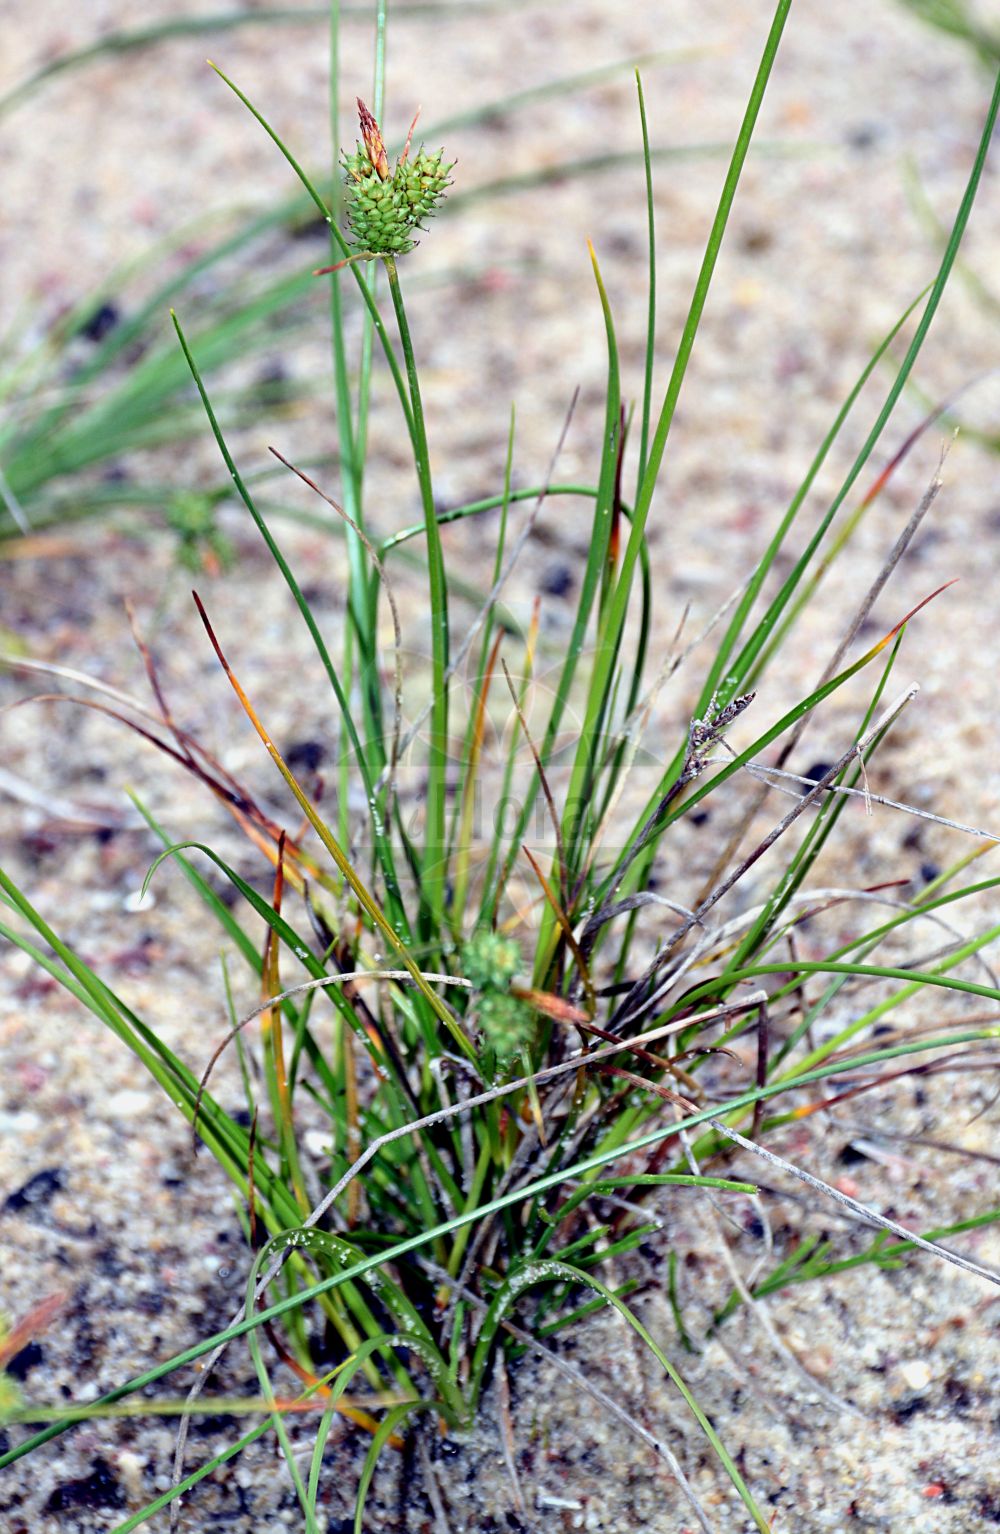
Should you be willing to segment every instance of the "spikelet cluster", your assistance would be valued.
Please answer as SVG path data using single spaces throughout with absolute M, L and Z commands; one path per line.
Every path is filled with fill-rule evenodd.
M 356 249 L 376 255 L 402 255 L 414 249 L 413 231 L 424 226 L 420 222 L 432 213 L 448 185 L 452 163 L 443 163 L 443 149 L 432 155 L 422 146 L 411 158 L 409 138 L 394 171 L 390 171 L 388 157 L 378 124 L 360 98 L 358 104 L 363 142 L 350 154 L 344 153 L 342 161 L 348 187 L 347 216 Z
M 478 1019 L 485 1040 L 493 1049 L 499 1062 L 507 1060 L 531 1040 L 534 1026 L 533 1012 L 526 1004 L 510 991 L 510 984 L 521 963 L 521 953 L 517 941 L 486 929 L 477 933 L 464 945 L 462 952 L 464 974 L 479 990 L 477 1009 Z

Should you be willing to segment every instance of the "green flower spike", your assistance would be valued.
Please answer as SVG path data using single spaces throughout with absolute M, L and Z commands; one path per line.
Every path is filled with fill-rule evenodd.
M 449 183 L 449 173 L 454 162 L 443 164 L 443 149 L 431 156 L 422 145 L 411 160 L 409 154 L 415 118 L 394 171 L 390 172 L 388 156 L 378 123 L 361 98 L 357 98 L 363 144 L 358 144 L 354 153 L 342 156 L 348 188 L 347 214 L 353 240 L 359 252 L 373 256 L 406 254 L 414 248 L 413 231 L 422 227 L 421 220 L 432 213 Z
M 507 1061 L 523 1047 L 531 1042 L 534 1029 L 533 1016 L 529 1007 L 510 993 L 489 991 L 482 994 L 479 1006 L 479 1021 L 486 1039 L 493 1048 L 498 1062 Z
M 507 1060 L 531 1040 L 535 1028 L 532 1010 L 509 989 L 511 981 L 521 965 L 522 957 L 518 942 L 488 929 L 476 933 L 462 948 L 463 972 L 480 993 L 478 1000 L 478 1019 L 486 1041 L 492 1046 L 498 1060 Z
M 521 965 L 522 957 L 519 945 L 516 940 L 490 930 L 483 929 L 475 933 L 462 948 L 462 958 L 465 977 L 480 989 L 506 991 L 513 977 Z

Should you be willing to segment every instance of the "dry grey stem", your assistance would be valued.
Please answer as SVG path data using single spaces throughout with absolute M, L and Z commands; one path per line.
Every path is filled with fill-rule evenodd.
M 640 1015 L 649 1004 L 646 989 L 671 952 L 689 931 L 743 876 L 768 848 L 774 844 L 804 811 L 843 770 L 859 749 L 863 749 L 889 726 L 920 689 L 914 684 L 892 702 L 860 742 L 854 742 L 836 763 L 813 786 L 753 850 L 701 903 L 696 910 L 672 935 L 625 998 L 612 1024 L 620 1029 L 630 1017 Z
M 923 1237 L 834 1188 L 829 1184 L 778 1156 L 764 1147 L 748 1139 L 713 1117 L 707 1121 L 717 1132 L 749 1152 L 786 1172 L 850 1210 L 864 1221 L 886 1230 L 911 1243 L 988 1282 L 1000 1287 L 1000 1274 L 963 1256 L 936 1242 Z

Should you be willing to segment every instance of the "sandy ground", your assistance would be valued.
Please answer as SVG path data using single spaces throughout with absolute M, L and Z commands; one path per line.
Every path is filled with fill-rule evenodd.
M 797 0 L 706 314 L 651 526 L 658 599 L 655 645 L 662 654 L 687 603 L 695 632 L 750 567 L 873 345 L 934 272 L 935 250 L 909 205 L 904 170 L 912 164 L 938 217 L 950 221 L 974 152 L 991 85 L 969 55 L 888 3 L 839 7 Z M 896 1273 L 864 1268 L 776 1296 L 767 1316 L 825 1394 L 797 1374 L 755 1320 L 741 1313 L 695 1355 L 681 1351 L 665 1296 L 665 1251 L 679 1251 L 684 1318 L 696 1340 L 730 1282 L 720 1242 L 749 1274 L 766 1239 L 747 1205 L 721 1232 L 708 1205 L 664 1200 L 665 1233 L 634 1261 L 640 1316 L 667 1346 L 779 1530 L 956 1534 L 999 1526 L 997 1314 L 990 1287 L 924 1256 Z M 124 1050 L 9 948 L 1 952 L 3 1309 L 16 1318 L 50 1292 L 68 1296 L 62 1316 L 18 1362 L 26 1397 L 43 1402 L 92 1397 L 226 1322 L 239 1300 L 246 1264 L 230 1194 Z M 185 222 L 233 200 L 263 207 L 292 189 L 286 166 L 202 62 L 211 51 L 312 165 L 327 153 L 322 27 L 299 26 L 177 41 L 57 79 L 0 126 L 4 219 L 0 224 L 0 334 L 18 322 L 30 341 L 115 266 Z M 603 392 L 604 338 L 584 241 L 593 238 L 616 313 L 628 394 L 638 391 L 643 325 L 641 176 L 635 168 L 469 204 L 438 223 L 415 257 L 411 320 L 421 353 L 438 494 L 445 504 L 491 489 L 501 478 L 509 402 L 518 400 L 518 477 L 543 475 L 574 386 L 582 395 L 560 466 L 567 479 L 591 474 Z M 427 122 L 518 88 L 660 47 L 699 53 L 645 68 L 652 136 L 657 145 L 706 145 L 733 138 L 770 7 L 675 0 L 613 6 L 570 0 L 433 21 L 400 15 L 390 30 L 388 101 L 398 129 L 420 101 Z M 1000 774 L 995 746 L 997 459 L 966 436 L 951 447 L 933 516 L 878 606 L 870 639 L 945 580 L 961 579 L 908 633 L 899 682 L 919 681 L 922 695 L 879 759 L 875 789 L 980 825 L 1000 827 Z M 139 696 L 144 685 L 121 605 L 133 597 L 184 717 L 268 798 L 280 797 L 208 654 L 168 537 L 136 516 L 74 530 L 72 552 L 4 562 L 0 622 L 37 656 L 88 671 Z M 155 847 L 145 833 L 79 834 L 49 809 L 2 800 L 4 862 L 46 915 L 197 1070 L 223 1023 L 217 940 L 178 873 L 161 872 L 151 908 L 133 900 Z M 502 1465 L 493 1400 L 472 1442 L 437 1446 L 437 1470 L 452 1530 L 640 1529 L 673 1534 L 696 1525 L 671 1476 L 547 1365 L 524 1364 L 511 1380 L 521 1511 Z M 995 1164 L 891 1138 L 906 1133 L 996 1156 L 995 1077 L 943 1076 L 815 1119 L 776 1146 L 917 1230 L 992 1208 Z M 260 870 L 215 809 L 167 763 L 97 716 L 43 704 L 2 718 L 3 765 L 47 796 L 118 816 L 133 784 L 171 833 L 211 841 L 248 873 Z M 0 1477 L 0 1510 L 11 1534 L 109 1530 L 169 1481 L 171 1426 L 133 1421 L 82 1427 Z M 231 574 L 199 581 L 240 672 L 282 742 L 331 741 L 329 714 L 304 637 L 252 531 L 234 508 L 225 521 L 240 556 Z M 456 193 L 532 167 L 638 143 L 634 91 L 626 71 L 615 80 L 448 135 L 459 162 Z M 920 439 L 795 638 L 793 663 L 763 682 L 756 717 L 775 717 L 817 673 L 938 464 L 945 428 Z M 604 1316 L 567 1338 L 563 1352 L 672 1446 L 720 1534 L 750 1527 L 681 1401 Z M 666 161 L 657 171 L 662 388 L 721 179 L 721 160 Z M 968 847 L 956 834 L 859 807 L 820 878 L 826 884 L 926 879 Z M 139 0 L 6 0 L 0 90 L 54 54 L 150 16 Z M 266 1534 L 299 1524 L 291 1484 L 267 1443 L 202 1487 L 183 1513 L 187 1530 Z M 934 401 L 996 365 L 998 322 L 958 280 L 943 305 L 917 371 L 920 388 Z M 382 533 L 413 520 L 416 496 L 384 385 L 373 422 L 372 518 Z M 587 533 L 554 504 L 509 595 L 517 615 L 579 560 Z M 417 1533 L 435 1524 L 411 1463 L 391 1454 L 377 1478 L 365 1527 Z M 324 399 L 236 438 L 243 465 L 261 467 L 269 440 L 295 459 L 329 447 L 334 428 Z M 319 533 L 281 533 L 334 640 L 343 623 L 341 548 Z M 868 1242 L 786 1181 L 763 1200 L 779 1253 L 800 1229 L 825 1231 L 845 1256 Z M 962 255 L 987 279 L 1000 249 L 999 160 L 993 155 Z M 888 382 L 876 374 L 810 502 L 810 528 L 862 441 Z M 362 1446 L 345 1430 L 328 1451 L 328 1531 L 347 1529 Z M 662 874 L 681 900 L 726 830 L 682 826 Z M 864 696 L 856 691 L 825 711 L 803 743 L 800 767 L 842 751 Z M 204 431 L 156 470 L 193 486 L 219 473 Z M 698 688 L 692 669 L 661 699 L 653 739 L 668 749 Z M 370 77 L 368 26 L 350 22 L 343 49 L 344 107 Z M 314 327 L 280 362 L 294 374 L 325 368 L 325 304 L 316 297 Z M 415 671 L 424 651 L 419 586 L 399 569 L 407 654 Z M 1000 390 L 988 376 L 962 402 L 966 421 L 995 431 Z M 567 607 L 546 595 L 541 657 L 555 666 L 568 628 Z M 921 418 L 921 402 L 906 397 L 875 457 L 880 469 Z M 473 571 L 483 552 L 480 532 L 449 531 L 450 556 Z M 960 1250 L 998 1267 L 1000 1243 L 989 1230 L 953 1238 Z M 212 1418 L 195 1429 L 192 1464 L 226 1441 L 232 1425 Z M 235 1350 L 218 1388 L 248 1390 L 251 1367 Z M 290 269 L 313 258 L 286 241 L 261 255 Z M 31 683 L 3 677 L 4 701 L 29 695 Z M 238 1103 L 235 1064 L 219 1090 Z

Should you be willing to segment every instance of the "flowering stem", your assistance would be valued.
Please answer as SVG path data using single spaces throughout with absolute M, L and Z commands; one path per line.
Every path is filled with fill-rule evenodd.
M 426 824 L 422 888 L 425 915 L 430 933 L 442 931 L 445 877 L 445 827 L 448 720 L 447 672 L 449 649 L 447 589 L 441 537 L 435 509 L 422 402 L 417 371 L 395 258 L 387 253 L 383 258 L 400 335 L 412 410 L 412 441 L 426 531 L 431 617 L 432 693 L 431 729 L 426 800 Z

